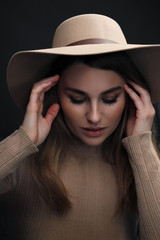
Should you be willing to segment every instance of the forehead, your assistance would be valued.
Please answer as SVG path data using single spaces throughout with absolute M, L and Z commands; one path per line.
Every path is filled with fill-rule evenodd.
M 60 86 L 63 87 L 71 87 L 79 89 L 86 91 L 86 90 L 90 92 L 95 91 L 103 91 L 113 87 L 119 86 L 123 86 L 123 85 L 125 81 L 120 75 L 115 72 L 111 70 L 104 70 L 87 66 L 87 65 L 80 63 L 71 66 L 65 70 L 61 77 L 60 82 Z

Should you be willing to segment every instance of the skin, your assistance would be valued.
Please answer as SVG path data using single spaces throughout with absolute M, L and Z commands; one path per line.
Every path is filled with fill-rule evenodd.
M 45 92 L 52 88 L 56 84 L 59 79 L 58 75 L 51 77 L 43 80 L 33 85 L 28 105 L 27 106 L 25 115 L 24 120 L 22 126 L 23 127 L 30 138 L 35 145 L 38 146 L 45 140 L 48 135 L 51 128 L 51 125 L 54 119 L 57 115 L 59 110 L 59 104 L 55 104 L 51 105 L 47 112 L 45 117 L 42 116 L 43 108 L 43 104 L 44 96 Z
M 71 131 L 75 135 L 85 143 L 89 145 L 95 146 L 101 144 L 115 129 L 119 123 L 122 114 L 124 109 L 125 103 L 125 94 L 123 88 L 125 82 L 123 78 L 116 73 L 112 71 L 93 68 L 83 64 L 76 64 L 67 69 L 63 74 L 60 80 L 58 88 L 59 98 L 64 115 L 65 120 L 67 125 Z M 97 136 L 92 136 L 88 135 L 84 128 L 104 128 L 103 133 Z M 82 92 L 77 92 L 80 90 Z
M 45 140 L 49 133 L 53 121 L 57 115 L 60 107 L 58 103 L 51 105 L 47 112 L 45 117 L 42 116 L 44 93 L 56 85 L 59 80 L 58 88 L 61 105 L 67 125 L 76 135 L 78 137 L 87 144 L 93 145 L 97 145 L 103 142 L 106 137 L 108 137 L 118 124 L 125 105 L 125 96 L 124 91 L 129 95 L 133 103 L 130 107 L 129 115 L 127 125 L 127 136 L 144 133 L 150 131 L 155 113 L 155 111 L 152 105 L 149 93 L 140 86 L 130 81 L 128 81 L 133 88 L 132 90 L 119 75 L 112 71 L 106 70 L 102 70 L 88 67 L 82 64 L 77 64 L 67 69 L 62 76 L 60 80 L 58 75 L 45 79 L 35 84 L 32 89 L 29 102 L 27 106 L 26 113 L 22 125 L 28 135 L 34 144 L 38 146 Z M 93 138 L 85 136 L 85 134 L 80 130 L 80 126 L 85 127 L 98 126 L 106 128 L 101 136 Z M 83 91 L 86 95 L 86 100 L 81 104 L 73 104 L 69 96 L 73 93 L 73 92 L 65 88 L 75 88 Z M 110 104 L 104 103 L 104 94 L 102 97 L 102 92 L 118 86 L 123 87 L 123 88 L 109 94 L 105 95 L 105 99 L 111 97 L 117 93 L 119 94 L 118 98 L 116 103 Z M 74 98 L 77 96 L 74 92 Z

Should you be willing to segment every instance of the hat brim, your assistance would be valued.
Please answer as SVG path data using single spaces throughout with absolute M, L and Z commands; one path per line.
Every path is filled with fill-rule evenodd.
M 20 108 L 25 109 L 28 102 L 31 89 L 34 83 L 46 77 L 46 75 L 49 71 L 53 65 L 53 62 L 56 56 L 61 55 L 91 55 L 109 53 L 114 52 L 125 51 L 131 58 L 134 63 L 142 74 L 146 80 L 151 90 L 151 98 L 153 103 L 160 101 L 160 82 L 159 78 L 160 74 L 160 44 L 153 45 L 121 44 L 90 44 L 86 45 L 68 46 L 66 47 L 54 48 L 35 50 L 18 52 L 12 57 L 8 65 L 7 72 L 7 78 L 8 86 L 10 93 L 12 97 L 15 102 Z

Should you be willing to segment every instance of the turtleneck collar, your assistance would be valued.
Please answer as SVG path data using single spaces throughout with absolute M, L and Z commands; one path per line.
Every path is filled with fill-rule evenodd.
M 83 142 L 79 139 L 73 136 L 71 140 L 71 141 L 68 142 L 67 147 L 67 152 L 83 162 L 89 159 L 97 159 L 101 160 L 103 159 L 102 154 L 102 144 L 100 145 L 94 146 L 88 145 Z

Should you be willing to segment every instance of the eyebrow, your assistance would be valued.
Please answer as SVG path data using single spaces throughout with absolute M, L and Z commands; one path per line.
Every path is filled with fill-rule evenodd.
M 85 92 L 81 90 L 73 88 L 67 88 L 69 87 L 65 88 L 65 90 L 71 91 L 71 92 L 79 94 L 84 96 L 88 96 L 89 95 Z M 122 86 L 116 86 L 118 87 L 114 87 L 103 92 L 100 94 L 103 95 L 108 94 L 118 90 L 122 89 Z

